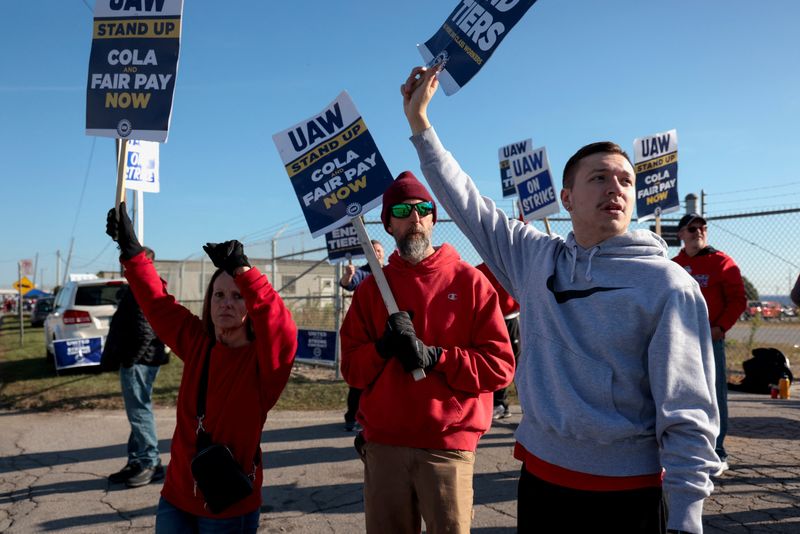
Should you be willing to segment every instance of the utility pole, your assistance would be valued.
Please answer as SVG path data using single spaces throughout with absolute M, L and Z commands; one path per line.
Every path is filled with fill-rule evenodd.
M 706 194 L 702 188 L 701 191 L 701 202 L 700 215 L 705 218 L 706 206 Z
M 62 284 L 62 286 L 65 284 L 69 275 L 69 271 L 71 262 L 71 258 L 73 250 L 74 242 L 74 237 L 71 239 L 69 251 L 66 263 L 64 277 Z
M 61 262 L 61 257 L 60 250 L 56 250 L 56 271 L 55 282 L 54 287 L 59 287 L 61 278 L 60 274 Z

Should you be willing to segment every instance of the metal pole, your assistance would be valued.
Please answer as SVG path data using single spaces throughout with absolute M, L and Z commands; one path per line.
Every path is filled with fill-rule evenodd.
M 56 250 L 56 271 L 55 282 L 54 287 L 58 287 L 60 283 L 61 278 L 60 273 L 61 261 L 61 257 L 60 250 Z
M 136 209 L 135 218 L 136 216 L 137 229 L 136 233 L 140 244 L 145 245 L 144 230 L 144 192 L 140 190 L 137 190 L 135 195 Z
M 341 278 L 342 267 L 342 263 L 337 263 L 335 267 L 335 279 L 334 283 L 335 287 L 334 301 L 335 311 L 335 322 L 334 327 L 336 335 L 335 360 L 335 379 L 339 380 L 341 376 L 340 371 L 341 348 L 339 331 L 341 326 L 342 302 L 342 288 L 339 282 Z
M 70 247 L 66 263 L 65 269 L 64 278 L 62 282 L 62 286 L 65 284 L 69 275 L 69 271 L 71 262 L 71 258 L 73 250 L 74 242 L 74 238 L 71 238 Z
M 24 331 L 22 305 L 22 286 L 21 282 L 22 276 L 21 261 L 18 261 L 18 302 L 17 306 L 18 308 L 19 330 L 19 339 L 20 347 L 23 347 L 24 337 Z
M 272 246 L 271 269 L 271 274 L 270 281 L 273 286 L 277 285 L 276 284 L 276 274 L 277 268 L 276 259 L 276 255 L 277 245 L 274 237 L 272 240 Z
M 38 261 L 39 253 L 37 252 L 35 256 L 33 272 L 33 283 L 34 287 L 37 287 L 37 279 L 38 265 Z M 43 284 L 43 279 L 42 282 Z

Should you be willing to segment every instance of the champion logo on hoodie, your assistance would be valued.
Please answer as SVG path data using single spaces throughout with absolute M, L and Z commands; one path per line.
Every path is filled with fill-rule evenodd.
M 458 299 L 458 295 L 455 293 L 449 293 L 447 296 L 448 299 L 452 301 L 456 301 Z

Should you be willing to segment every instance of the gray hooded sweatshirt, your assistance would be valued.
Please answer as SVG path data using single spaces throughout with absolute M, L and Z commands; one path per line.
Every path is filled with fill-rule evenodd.
M 550 236 L 516 220 L 511 220 L 489 199 L 480 195 L 473 182 L 439 141 L 432 127 L 411 139 L 418 152 L 423 172 L 435 195 L 507 291 L 520 303 L 521 355 L 515 379 L 524 415 L 515 436 L 526 450 L 545 461 L 570 470 L 602 476 L 636 476 L 664 472 L 663 486 L 669 502 L 668 528 L 702 533 L 702 503 L 713 489 L 708 474 L 720 465 L 713 446 L 720 426 L 714 386 L 714 362 L 706 304 L 697 284 L 681 267 L 668 259 L 665 241 L 652 232 L 639 230 L 610 238 L 587 250 L 577 244 L 571 232 L 566 239 Z

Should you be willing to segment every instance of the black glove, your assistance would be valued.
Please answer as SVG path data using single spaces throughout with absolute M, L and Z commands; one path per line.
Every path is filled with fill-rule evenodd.
M 234 271 L 240 267 L 250 267 L 247 256 L 244 253 L 242 243 L 236 240 L 232 240 L 221 243 L 208 243 L 202 247 L 217 268 L 224 269 L 230 276 L 234 277 Z
M 121 258 L 127 260 L 135 256 L 144 250 L 137 238 L 133 229 L 132 223 L 127 213 L 125 201 L 119 204 L 119 217 L 114 208 L 110 209 L 107 216 L 106 227 L 106 233 L 118 244 L 121 254 Z
M 411 372 L 419 368 L 428 371 L 435 366 L 438 362 L 442 352 L 441 348 L 426 345 L 417 338 L 411 318 L 408 312 L 403 311 L 390 315 L 387 324 L 387 331 L 391 331 L 391 336 L 388 340 L 388 352 L 399 359 L 406 372 Z

